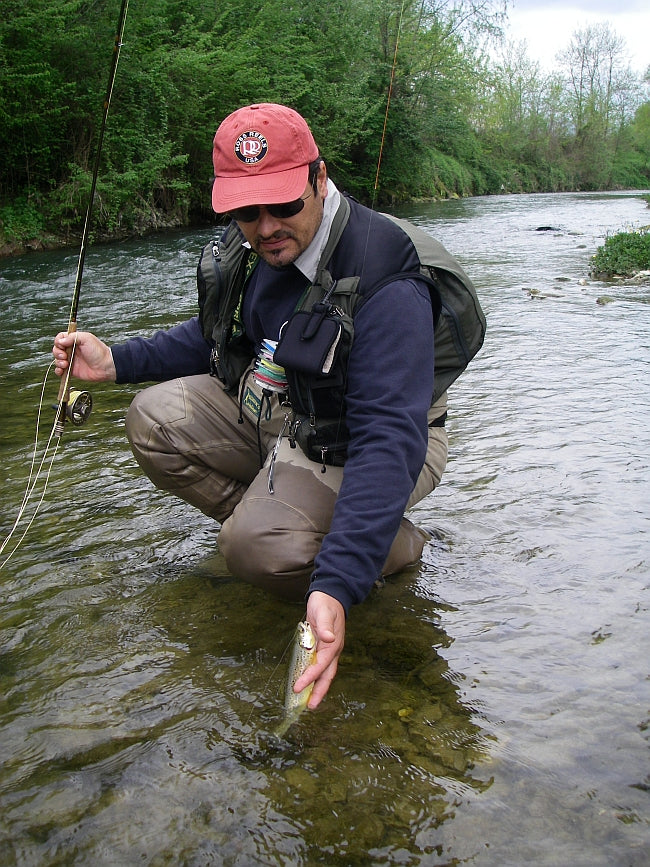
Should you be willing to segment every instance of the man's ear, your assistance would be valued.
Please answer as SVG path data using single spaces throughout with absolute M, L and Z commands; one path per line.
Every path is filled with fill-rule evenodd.
M 320 198 L 324 200 L 327 196 L 327 169 L 324 161 L 321 161 L 317 177 L 317 188 Z

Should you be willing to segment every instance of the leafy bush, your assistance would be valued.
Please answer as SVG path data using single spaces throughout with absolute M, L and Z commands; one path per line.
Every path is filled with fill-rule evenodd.
M 600 246 L 592 259 L 591 273 L 593 277 L 608 278 L 615 276 L 631 276 L 640 271 L 650 269 L 650 227 L 645 227 L 635 231 L 618 233 L 607 238 L 604 245 Z
M 7 241 L 13 241 L 30 240 L 41 235 L 43 231 L 43 215 L 36 203 L 23 196 L 11 204 L 0 207 L 0 236 Z

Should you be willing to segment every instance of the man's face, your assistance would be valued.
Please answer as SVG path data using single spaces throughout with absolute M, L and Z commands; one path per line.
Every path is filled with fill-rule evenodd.
M 324 200 L 327 195 L 327 177 L 325 165 L 321 163 L 317 178 L 316 193 L 309 182 L 303 192 L 304 208 L 293 217 L 282 218 L 274 217 L 263 204 L 259 206 L 259 217 L 252 222 L 238 222 L 238 226 L 254 251 L 272 267 L 283 267 L 293 263 L 296 259 L 311 243 L 322 221 Z

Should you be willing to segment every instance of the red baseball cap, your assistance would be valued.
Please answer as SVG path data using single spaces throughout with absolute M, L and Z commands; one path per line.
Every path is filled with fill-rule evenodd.
M 286 106 L 270 103 L 249 105 L 237 110 L 224 119 L 214 136 L 213 161 L 215 178 L 212 193 L 212 205 L 216 213 L 224 213 L 233 208 L 256 204 L 271 204 L 293 201 L 303 194 L 308 178 L 308 165 L 318 157 L 319 151 L 309 127 L 300 114 Z

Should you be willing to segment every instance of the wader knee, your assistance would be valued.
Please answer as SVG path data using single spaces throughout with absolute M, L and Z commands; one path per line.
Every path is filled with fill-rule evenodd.
M 182 391 L 178 388 L 174 391 L 167 386 L 164 400 L 156 393 L 159 389 L 157 385 L 136 394 L 130 405 L 125 418 L 126 433 L 134 456 L 141 468 L 159 489 L 174 491 L 174 480 L 182 471 L 185 465 L 177 449 L 166 434 L 166 425 L 185 417 L 185 407 L 182 400 Z
M 174 380 L 152 386 L 138 393 L 132 402 L 126 417 L 126 429 L 133 453 L 141 468 L 157 488 L 172 493 L 218 521 L 223 521 L 231 514 L 259 468 L 257 441 L 252 425 L 245 428 L 236 423 L 238 408 L 235 401 L 225 395 L 207 375 Z
M 426 531 L 413 525 L 405 516 L 401 521 L 400 527 L 391 547 L 382 572 L 382 576 L 389 576 L 418 563 L 421 557 L 424 546 L 431 537 Z
M 321 546 L 323 534 L 316 531 L 307 521 L 301 522 L 300 517 L 292 507 L 284 503 L 279 503 L 272 509 L 274 521 L 270 522 L 268 499 L 259 504 L 264 511 L 261 515 L 254 500 L 245 497 L 230 518 L 224 522 L 219 534 L 218 543 L 230 572 L 241 580 L 270 592 L 274 595 L 293 602 L 303 602 L 311 579 L 314 559 Z
M 336 467 L 324 477 L 319 467 L 283 440 L 275 467 L 275 491 L 271 495 L 268 488 L 268 466 L 259 472 L 230 517 L 223 524 L 218 538 L 219 547 L 232 574 L 244 581 L 260 587 L 285 599 L 302 602 L 309 586 L 315 558 L 330 527 L 342 472 Z

